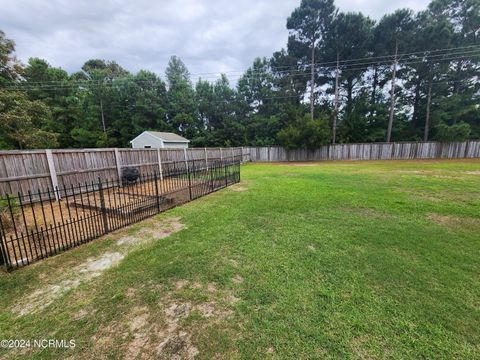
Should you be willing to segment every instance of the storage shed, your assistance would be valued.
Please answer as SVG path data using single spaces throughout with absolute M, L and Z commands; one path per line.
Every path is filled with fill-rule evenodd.
M 190 141 L 183 137 L 174 133 L 168 132 L 145 131 L 130 141 L 132 148 L 171 148 L 176 149 L 183 148 L 187 148 Z

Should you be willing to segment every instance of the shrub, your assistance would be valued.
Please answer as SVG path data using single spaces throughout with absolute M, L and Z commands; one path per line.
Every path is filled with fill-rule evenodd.
M 463 141 L 467 140 L 471 132 L 471 128 L 470 125 L 464 122 L 462 122 L 449 126 L 444 123 L 440 123 L 435 127 L 436 133 L 434 138 L 438 141 L 444 142 L 459 141 Z
M 9 208 L 8 203 L 7 196 L 2 196 L 4 197 L 0 197 L 0 215 L 1 223 L 3 224 L 4 230 L 6 232 L 12 229 L 13 227 L 13 223 L 11 214 Z M 19 215 L 19 211 L 17 205 L 16 207 L 16 202 L 15 198 L 10 196 L 10 203 L 12 207 L 13 218 L 16 219 Z
M 328 144 L 331 140 L 331 133 L 328 120 L 323 116 L 318 119 L 312 120 L 307 114 L 304 117 L 297 119 L 294 123 L 283 129 L 276 135 L 280 144 L 287 149 L 315 149 L 323 145 Z

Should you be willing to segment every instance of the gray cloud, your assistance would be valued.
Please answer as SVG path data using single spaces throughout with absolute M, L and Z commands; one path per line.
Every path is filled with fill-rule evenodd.
M 193 74 L 202 73 L 204 78 L 214 78 L 213 73 L 237 71 L 229 74 L 233 81 L 258 56 L 268 56 L 285 46 L 287 38 L 286 19 L 293 9 L 299 4 L 301 0 L 284 0 L 280 1 L 256 0 L 229 1 L 225 0 L 168 0 L 153 1 L 143 0 L 133 1 L 119 0 L 85 1 L 51 0 L 47 2 L 31 0 L 17 0 L 1 4 L 0 29 L 16 41 L 17 55 L 25 63 L 29 57 L 39 57 L 70 72 L 77 71 L 85 61 L 91 58 L 100 58 L 116 61 L 129 70 L 147 69 L 162 75 L 169 58 L 173 54 L 180 56 Z M 417 10 L 425 9 L 428 0 L 391 0 L 337 0 L 336 5 L 343 11 L 360 11 L 375 19 L 400 7 L 407 7 Z

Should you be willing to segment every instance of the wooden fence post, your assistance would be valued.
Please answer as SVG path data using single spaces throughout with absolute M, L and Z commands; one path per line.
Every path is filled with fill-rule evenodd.
M 208 170 L 208 159 L 207 148 L 204 148 L 205 154 L 206 169 Z
M 156 172 L 154 174 L 155 189 L 156 201 L 157 208 L 157 212 L 160 213 L 161 210 L 160 205 L 160 201 L 158 185 L 158 180 Z
M 123 186 L 122 177 L 122 172 L 121 167 L 122 167 L 120 154 L 118 148 L 115 148 L 114 151 L 115 158 L 117 171 L 118 179 L 120 186 Z
M 53 191 L 55 195 L 56 200 L 60 200 L 61 196 L 59 191 L 57 191 L 58 187 L 58 180 L 56 171 L 54 163 L 53 154 L 51 149 L 46 149 L 45 152 L 46 154 L 49 171 L 52 184 Z
M 187 173 L 188 171 L 188 166 L 187 153 L 186 149 L 182 149 L 184 150 L 184 160 L 186 168 Z
M 163 181 L 163 173 L 162 164 L 161 155 L 161 151 L 158 147 L 157 149 L 157 153 L 158 163 L 159 170 L 160 180 Z
M 467 158 L 469 147 L 469 140 L 465 141 L 465 148 L 463 157 L 466 158 Z
M 221 149 L 220 147 L 220 160 L 223 161 L 222 147 Z

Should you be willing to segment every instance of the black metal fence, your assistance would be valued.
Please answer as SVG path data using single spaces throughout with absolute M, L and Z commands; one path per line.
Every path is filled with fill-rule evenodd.
M 0 264 L 9 270 L 31 263 L 85 243 L 115 230 L 136 222 L 178 205 L 192 200 L 240 181 L 240 160 L 234 158 L 227 160 L 216 160 L 212 161 L 198 160 L 171 162 L 164 165 L 161 172 L 142 174 L 136 182 L 119 184 L 117 180 L 109 180 L 99 179 L 95 182 L 38 191 L 25 194 L 8 195 L 0 200 Z

